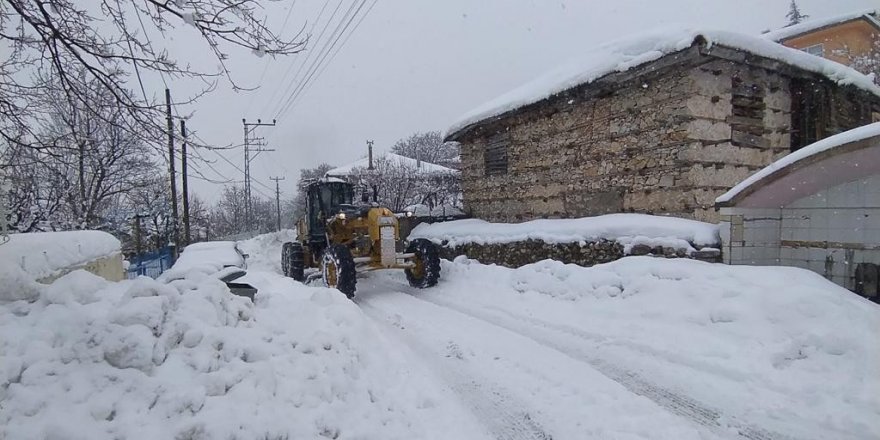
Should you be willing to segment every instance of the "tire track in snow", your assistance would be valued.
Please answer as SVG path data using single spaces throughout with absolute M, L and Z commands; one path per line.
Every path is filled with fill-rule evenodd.
M 518 334 L 587 364 L 600 373 L 623 386 L 632 393 L 648 398 L 658 405 L 673 413 L 693 422 L 711 429 L 720 435 L 729 434 L 731 429 L 738 437 L 750 440 L 794 440 L 790 437 L 742 422 L 721 412 L 684 395 L 653 383 L 636 373 L 598 358 L 583 347 L 563 344 L 548 334 L 553 332 L 566 334 L 595 342 L 593 335 L 583 335 L 579 330 L 556 324 L 552 324 L 529 317 L 520 315 L 495 307 L 489 307 L 510 317 L 506 319 L 494 314 L 464 306 L 453 302 L 417 295 L 410 293 L 413 297 L 433 304 L 453 310 Z M 520 325 L 525 321 L 532 325 Z
M 395 318 L 372 304 L 366 299 L 360 298 L 356 301 L 368 315 L 396 332 L 387 332 L 389 336 L 402 341 L 409 349 L 417 354 L 425 363 L 462 401 L 485 426 L 492 437 L 498 440 L 552 440 L 552 436 L 544 430 L 538 422 L 533 419 L 525 405 L 507 393 L 503 388 L 485 380 L 478 381 L 474 379 L 477 375 L 462 366 L 460 353 L 458 347 L 451 343 L 446 349 L 450 352 L 444 357 L 415 339 L 412 335 L 402 332 L 403 328 Z

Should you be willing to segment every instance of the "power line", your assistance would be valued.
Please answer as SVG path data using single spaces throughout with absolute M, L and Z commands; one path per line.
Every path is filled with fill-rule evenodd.
M 351 24 L 357 15 L 366 3 L 367 0 L 362 0 L 358 7 L 345 24 L 341 31 L 333 33 L 336 37 L 327 50 L 323 52 L 322 56 L 314 63 L 306 77 L 301 83 L 278 117 L 282 117 L 292 106 L 295 101 L 301 96 L 304 89 L 313 78 L 318 79 L 314 76 L 321 65 L 336 45 L 342 36 Z M 342 22 L 340 22 L 336 29 L 342 26 Z M 351 10 L 357 2 L 355 2 L 350 9 Z
M 288 83 L 283 93 L 279 95 L 279 100 L 274 107 L 273 114 L 278 114 L 280 109 L 284 104 L 289 93 L 292 93 L 291 88 L 295 86 L 302 70 L 311 58 L 313 52 L 309 52 L 303 62 L 299 67 Z M 317 46 L 339 9 L 342 6 L 343 0 L 339 0 L 335 8 L 327 22 L 324 25 L 316 41 L 315 46 Z
M 336 50 L 331 56 L 329 60 L 323 66 L 319 72 L 315 80 L 310 83 L 302 94 L 305 95 L 310 90 L 311 86 L 317 82 L 317 78 L 320 78 L 342 49 L 345 45 L 350 37 L 355 33 L 360 25 L 364 20 L 379 0 L 374 0 L 369 7 L 361 17 Z M 295 103 L 291 107 L 291 108 L 295 108 Z
M 267 58 L 264 64 L 264 69 L 263 69 L 257 84 L 257 90 L 261 87 L 269 66 L 271 58 Z M 296 4 L 296 0 L 293 0 L 290 6 L 284 19 L 280 29 L 283 32 L 294 8 Z M 257 94 L 256 92 L 251 94 L 251 97 L 244 113 L 248 113 L 253 103 L 253 100 Z
M 345 21 L 350 22 L 354 17 L 351 13 L 359 0 L 354 0 L 329 36 L 315 57 L 298 83 L 292 94 L 288 97 L 278 115 L 278 118 L 285 113 L 292 102 L 296 97 L 304 86 L 311 78 L 314 74 L 317 67 L 332 48 L 332 46 L 338 39 L 340 35 L 339 31 Z

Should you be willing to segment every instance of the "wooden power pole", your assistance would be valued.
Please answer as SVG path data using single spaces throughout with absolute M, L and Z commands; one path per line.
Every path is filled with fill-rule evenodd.
M 277 227 L 277 231 L 281 231 L 281 225 L 280 196 L 279 181 L 284 180 L 284 177 L 270 177 L 271 180 L 275 181 L 276 185 L 276 205 Z
M 168 141 L 169 165 L 171 196 L 172 220 L 173 221 L 172 230 L 172 236 L 175 247 L 175 260 L 177 255 L 179 247 L 179 218 L 177 202 L 176 174 L 175 170 L 174 147 L 174 130 L 172 116 L 170 91 L 167 87 L 165 90 L 166 104 L 166 110 Z
M 187 154 L 187 134 L 185 120 L 181 120 L 180 124 L 182 140 L 181 165 L 182 181 L 182 204 L 183 214 L 184 236 L 184 244 L 188 245 L 191 241 L 190 216 L 188 190 L 188 177 Z

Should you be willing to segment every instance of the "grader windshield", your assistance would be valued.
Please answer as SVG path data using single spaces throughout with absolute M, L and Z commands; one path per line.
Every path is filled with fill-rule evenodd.
M 324 232 L 324 226 L 327 219 L 339 212 L 342 205 L 351 205 L 353 200 L 353 186 L 347 182 L 341 181 L 319 181 L 311 185 L 308 190 L 308 211 L 310 231 L 314 234 L 323 236 Z

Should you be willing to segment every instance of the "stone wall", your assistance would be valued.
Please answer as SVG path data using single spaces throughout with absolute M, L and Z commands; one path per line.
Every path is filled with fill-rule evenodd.
M 487 244 L 467 243 L 455 247 L 441 246 L 440 251 L 441 258 L 452 260 L 460 255 L 479 261 L 484 264 L 494 264 L 514 268 L 548 259 L 584 266 L 590 266 L 614 261 L 629 255 L 648 255 L 667 258 L 689 258 L 712 262 L 721 262 L 721 250 L 702 251 L 694 252 L 689 255 L 685 249 L 657 247 L 653 248 L 643 245 L 636 245 L 631 249 L 629 254 L 625 253 L 624 246 L 617 242 L 604 240 L 594 242 L 554 244 L 536 240 L 529 240 L 520 242 Z
M 572 218 L 619 212 L 660 213 L 712 222 L 719 220 L 713 199 L 746 177 L 791 151 L 791 79 L 777 70 L 705 56 L 696 56 L 685 62 L 629 75 L 629 79 L 612 85 L 581 86 L 495 122 L 489 122 L 462 139 L 462 183 L 465 207 L 473 217 L 498 222 L 524 221 L 539 218 Z M 828 135 L 864 124 L 865 112 L 856 107 L 870 101 L 876 106 L 880 101 L 851 89 L 816 80 L 812 85 L 826 88 L 834 109 Z M 484 152 L 491 138 L 496 145 L 500 136 L 507 145 L 507 174 L 485 176 Z

